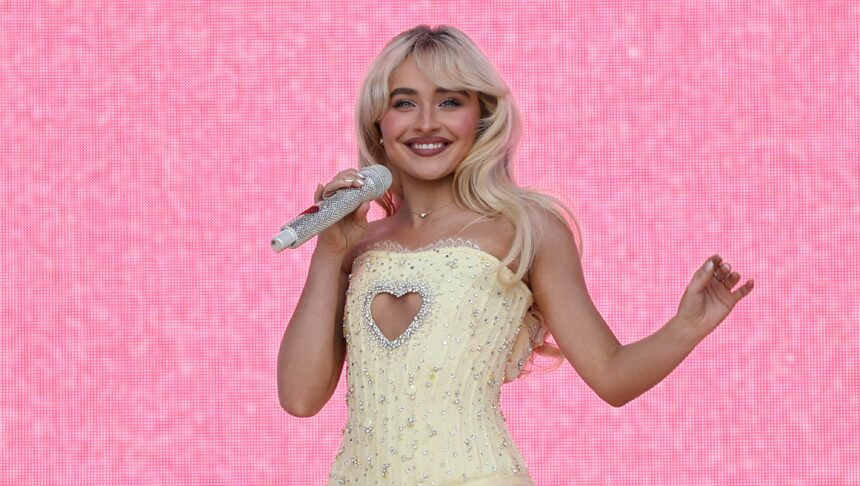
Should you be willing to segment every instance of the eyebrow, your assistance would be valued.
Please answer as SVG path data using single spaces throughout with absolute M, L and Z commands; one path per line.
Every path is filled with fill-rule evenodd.
M 401 87 L 393 90 L 389 95 L 390 98 L 403 94 L 404 95 L 416 95 L 417 91 L 411 88 Z M 443 88 L 437 88 L 435 91 L 436 94 L 452 93 L 459 94 L 469 99 L 469 93 L 464 90 L 450 90 Z

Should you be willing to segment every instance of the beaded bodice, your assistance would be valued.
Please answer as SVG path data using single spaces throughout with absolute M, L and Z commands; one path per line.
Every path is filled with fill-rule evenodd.
M 524 317 L 533 300 L 529 288 L 522 282 L 507 288 L 498 279 L 499 260 L 469 240 L 449 239 L 413 251 L 393 242 L 380 242 L 364 250 L 354 261 L 345 303 L 343 332 L 347 345 L 347 394 L 348 414 L 341 445 L 329 475 L 329 484 L 532 484 L 521 456 L 507 432 L 499 403 L 501 385 L 516 378 L 531 352 L 540 331 L 536 321 Z M 411 292 L 421 296 L 421 306 L 404 332 L 390 340 L 376 324 L 370 304 L 380 292 L 398 297 Z M 502 265 L 500 272 L 513 273 Z

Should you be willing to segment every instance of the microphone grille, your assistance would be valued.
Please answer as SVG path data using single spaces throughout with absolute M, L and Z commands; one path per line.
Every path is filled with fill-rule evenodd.
M 365 195 L 364 201 L 380 198 L 391 185 L 393 180 L 391 172 L 384 165 L 375 164 L 361 169 L 359 173 L 365 176 L 365 185 L 361 188 Z

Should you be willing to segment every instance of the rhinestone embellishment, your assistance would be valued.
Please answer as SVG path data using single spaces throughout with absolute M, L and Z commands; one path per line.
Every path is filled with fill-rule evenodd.
M 461 247 L 465 247 L 480 251 L 483 251 L 479 245 L 474 240 L 460 237 L 449 237 L 437 241 L 417 248 L 410 248 L 394 240 L 380 240 L 365 247 L 363 251 L 385 251 L 399 253 L 417 253 L 448 248 Z
M 433 293 L 425 282 L 409 281 L 394 281 L 392 282 L 380 282 L 370 287 L 366 294 L 364 301 L 364 321 L 379 343 L 386 348 L 393 349 L 398 347 L 408 340 L 421 326 L 427 318 L 433 305 Z M 422 304 L 412 321 L 403 332 L 393 340 L 389 340 L 382 332 L 374 320 L 371 313 L 371 304 L 374 298 L 381 293 L 389 293 L 399 298 L 408 293 L 418 293 L 422 298 Z
M 523 322 L 525 311 L 532 302 L 530 291 L 524 284 L 507 289 L 491 270 L 498 259 L 464 239 L 447 239 L 414 249 L 392 241 L 371 243 L 356 255 L 344 310 L 344 332 L 349 331 L 347 403 L 349 412 L 339 452 L 328 477 L 331 484 L 460 484 L 491 475 L 522 477 L 524 483 L 529 473 L 508 433 L 499 404 L 501 384 L 506 381 L 508 368 L 521 372 L 518 361 L 527 357 L 532 329 Z M 388 317 L 392 326 L 379 327 L 375 321 L 387 324 Z

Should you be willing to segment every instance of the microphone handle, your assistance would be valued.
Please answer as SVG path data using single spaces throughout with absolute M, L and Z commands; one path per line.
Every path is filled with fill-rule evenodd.
M 278 253 L 287 248 L 296 248 L 355 210 L 363 202 L 358 189 L 354 188 L 343 188 L 302 212 L 299 216 L 282 227 L 280 233 L 273 238 L 271 244 L 274 251 Z
M 296 218 L 285 225 L 271 241 L 271 247 L 277 254 L 287 248 L 296 248 L 354 211 L 364 202 L 379 198 L 391 184 L 391 174 L 384 166 L 371 166 L 360 171 L 365 177 L 363 186 L 359 188 L 348 187 L 341 189 L 307 209 Z

